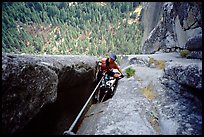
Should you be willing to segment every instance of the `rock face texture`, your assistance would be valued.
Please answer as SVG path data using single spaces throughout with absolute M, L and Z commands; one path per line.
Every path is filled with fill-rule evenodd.
M 142 41 L 142 45 L 143 45 L 145 40 L 146 40 L 149 35 L 150 32 L 155 28 L 157 24 L 160 19 L 160 17 L 162 9 L 163 2 L 143 2 L 142 5 L 143 9 L 142 10 L 142 23 L 144 30 L 144 32 Z
M 202 2 L 156 2 L 143 2 L 142 21 L 144 29 L 144 33 L 142 43 L 142 55 L 134 55 L 122 56 L 124 70 L 130 67 L 135 70 L 135 75 L 130 78 L 124 78 L 119 81 L 115 94 L 112 98 L 101 104 L 94 104 L 87 113 L 84 120 L 77 133 L 80 135 L 162 135 L 202 135 L 202 57 Z M 188 54 L 184 57 L 184 51 L 188 51 Z
M 53 70 L 47 68 L 47 67 L 30 62 L 27 61 L 23 58 L 19 59 L 13 56 L 8 56 L 2 55 L 2 89 L 3 87 L 2 94 L 2 118 L 3 130 L 1 130 L 7 134 L 12 134 L 17 130 L 21 128 L 35 115 L 39 112 L 42 107 L 48 103 L 54 102 L 57 97 L 57 90 L 58 78 L 56 74 Z
M 167 52 L 177 51 L 188 48 L 190 52 L 189 56 L 187 57 L 192 58 L 202 58 L 202 7 L 202 3 L 200 2 L 166 2 L 162 4 L 162 12 L 158 9 L 160 14 L 151 15 L 157 19 L 159 18 L 157 25 L 152 29 L 152 30 L 148 28 L 152 28 L 152 27 L 151 23 L 149 27 L 144 28 L 144 32 L 151 30 L 149 34 L 148 36 L 144 35 L 142 43 L 142 48 L 143 46 L 142 52 L 145 54 L 150 54 L 154 53 L 158 51 Z M 153 12 L 154 14 L 154 10 L 150 8 L 144 8 L 144 12 Z M 154 18 L 149 18 L 150 20 L 148 21 L 152 22 L 152 20 L 156 21 L 155 20 Z M 147 16 L 145 13 L 143 19 L 147 18 Z M 192 48 L 195 47 L 197 48 Z
M 180 65 L 182 64 L 169 63 L 165 69 L 164 70 L 164 77 L 168 79 L 168 80 L 172 80 L 184 87 L 193 88 L 195 90 L 200 90 L 201 93 L 202 87 L 202 67 L 200 63 L 200 67 L 198 64 Z
M 190 59 L 182 58 L 179 53 L 175 52 L 170 53 L 151 54 L 139 55 L 135 55 L 129 56 L 129 63 L 132 64 L 139 64 L 153 68 L 160 68 L 164 70 L 163 76 L 164 80 L 165 85 L 171 88 L 176 91 L 180 90 L 185 88 L 191 90 L 195 90 L 195 92 L 198 92 L 201 96 L 202 86 L 202 61 L 198 59 Z
M 194 37 L 190 38 L 189 39 L 185 45 L 184 47 L 191 52 L 187 55 L 187 58 L 202 59 L 202 36 L 201 34 Z
M 124 62 L 130 63 L 123 68 L 122 69 L 125 74 L 125 69 L 130 67 L 135 70 L 135 75 L 129 78 L 123 77 L 125 78 L 119 80 L 117 88 L 113 97 L 104 102 L 92 105 L 85 117 L 77 133 L 79 135 L 202 135 L 202 101 L 201 97 L 202 87 L 202 61 L 199 59 L 191 59 L 181 58 L 178 53 L 174 52 L 174 53 L 149 54 L 137 55 L 129 55 L 124 57 Z M 165 61 L 165 65 L 160 66 L 158 62 Z
M 65 88 L 64 91 L 69 92 L 69 88 L 77 86 L 88 81 L 92 83 L 96 80 L 96 63 L 97 59 L 96 57 L 82 56 L 70 56 L 66 55 L 62 56 L 58 55 L 52 56 L 47 55 L 47 56 L 22 55 L 12 54 L 2 54 L 2 128 L 3 134 L 8 135 L 14 134 L 24 128 L 35 115 L 40 112 L 42 108 L 49 104 L 54 102 L 57 100 L 58 92 Z

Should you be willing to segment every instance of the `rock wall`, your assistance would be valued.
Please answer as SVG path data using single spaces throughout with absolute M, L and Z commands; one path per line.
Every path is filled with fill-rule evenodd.
M 159 17 L 160 19 L 157 24 L 152 30 L 146 38 L 146 35 L 143 39 L 145 40 L 142 42 L 142 52 L 143 54 L 154 53 L 158 51 L 165 52 L 170 52 L 179 51 L 183 49 L 187 49 L 186 46 L 191 47 L 193 47 L 191 48 L 187 48 L 189 49 L 190 53 L 188 57 L 191 58 L 202 58 L 202 50 L 201 52 L 202 46 L 202 3 L 200 2 L 166 2 L 162 4 L 162 9 L 161 13 Z M 151 8 L 145 9 L 144 7 L 145 12 L 150 12 L 148 13 L 154 12 Z M 199 45 L 199 49 L 190 50 L 191 49 L 198 45 Z M 147 16 L 145 13 L 143 18 L 147 18 Z M 151 23 L 151 19 L 156 20 L 153 18 L 149 18 Z M 150 29 L 148 28 L 144 28 L 144 32 L 146 29 Z M 192 39 L 196 39 L 197 40 L 192 40 Z M 150 22 L 150 26 L 152 26 L 151 24 Z
M 56 101 L 60 90 L 68 92 L 70 88 L 75 87 L 88 82 L 93 83 L 96 79 L 96 63 L 97 59 L 96 57 L 82 56 L 57 55 L 53 56 L 49 55 L 43 56 L 8 54 L 2 53 L 2 58 L 2 130 L 3 134 L 7 135 L 11 135 L 21 130 L 30 122 L 32 118 L 36 115 L 47 105 Z M 83 100 L 80 96 L 80 101 Z M 86 93 L 82 93 L 83 96 Z M 63 90 L 63 88 L 67 88 Z
M 202 61 L 199 59 L 193 59 L 179 58 L 179 54 L 175 52 L 170 53 L 153 54 L 133 55 L 122 56 L 123 62 L 129 63 L 123 67 L 122 70 L 125 74 L 127 68 L 131 68 L 135 70 L 135 75 L 129 78 L 125 77 L 119 80 L 117 88 L 113 97 L 105 102 L 92 105 L 77 132 L 77 135 L 202 135 L 202 100 L 198 99 L 202 97 Z M 198 96 L 195 96 L 196 92 Z M 165 86 L 162 84 L 165 83 Z
M 162 83 L 167 87 L 175 91 L 175 92 L 179 92 L 184 90 L 189 92 L 197 96 L 201 96 L 202 90 L 202 60 L 198 59 L 192 59 L 182 58 L 179 53 L 175 52 L 170 53 L 151 54 L 135 55 L 129 55 L 124 58 L 125 62 L 129 62 L 130 66 L 132 64 L 136 64 L 149 67 L 152 68 L 156 68 L 163 69 L 163 74 L 162 79 L 163 77 L 163 81 Z
M 202 64 L 195 64 L 197 63 L 191 64 L 185 64 L 185 65 L 181 63 L 180 64 L 178 63 L 169 62 L 166 66 L 164 70 L 164 74 L 163 76 L 164 80 L 163 83 L 168 87 L 174 90 L 175 91 L 183 89 L 188 89 L 188 91 L 194 91 L 191 93 L 194 93 L 196 95 L 201 95 L 202 87 Z
M 163 2 L 142 2 L 142 25 L 144 29 L 143 38 L 142 37 L 142 42 L 141 42 L 143 46 L 145 40 L 148 38 L 149 34 L 155 27 L 160 19 L 160 17 L 162 9 Z

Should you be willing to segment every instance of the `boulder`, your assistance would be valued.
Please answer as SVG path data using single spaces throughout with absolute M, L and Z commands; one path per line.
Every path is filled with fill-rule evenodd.
M 197 36 L 190 38 L 189 39 L 185 45 L 185 47 L 187 50 L 194 51 L 202 50 L 202 35 L 197 35 Z
M 181 64 L 181 63 L 179 64 L 171 62 L 169 62 L 166 66 L 164 70 L 164 75 L 163 77 L 168 79 L 169 80 L 173 80 L 177 83 L 184 87 L 194 89 L 198 91 L 201 91 L 202 89 L 202 66 L 199 64 Z
M 40 112 L 42 108 L 48 104 L 56 101 L 58 93 L 58 89 L 63 89 L 61 88 L 66 87 L 66 92 L 69 92 L 69 88 L 79 85 L 85 81 L 89 81 L 93 82 L 96 78 L 96 64 L 97 58 L 95 57 L 84 56 L 52 55 L 41 56 L 39 55 L 29 55 L 7 54 L 2 53 L 2 58 L 2 128 L 3 134 L 7 135 L 11 135 L 16 133 L 22 130 L 36 114 Z

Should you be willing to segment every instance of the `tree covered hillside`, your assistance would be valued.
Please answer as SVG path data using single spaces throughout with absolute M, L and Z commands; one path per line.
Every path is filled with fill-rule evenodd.
M 114 52 L 117 54 L 136 54 L 140 52 L 140 44 L 143 31 L 140 22 L 140 16 L 141 6 L 139 2 L 4 2 L 2 5 L 2 52 L 13 53 L 49 54 L 77 54 L 90 55 L 103 56 L 110 52 Z

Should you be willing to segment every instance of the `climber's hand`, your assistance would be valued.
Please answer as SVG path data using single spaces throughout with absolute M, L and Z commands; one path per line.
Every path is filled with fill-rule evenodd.
M 119 77 L 119 79 L 123 78 L 124 76 L 122 73 Z

